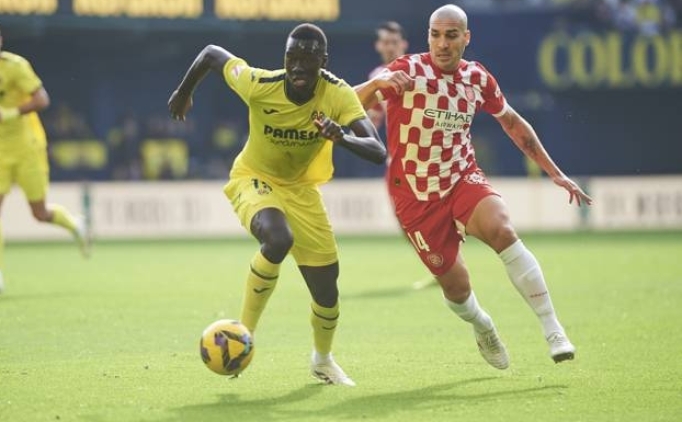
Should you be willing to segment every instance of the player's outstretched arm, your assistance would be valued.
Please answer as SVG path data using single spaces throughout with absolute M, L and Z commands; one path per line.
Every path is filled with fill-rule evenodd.
M 340 125 L 327 117 L 323 121 L 316 120 L 315 124 L 322 136 L 346 148 L 360 157 L 377 164 L 385 163 L 387 151 L 376 129 L 369 119 L 366 117 L 352 122 L 349 127 L 354 134 L 348 134 L 344 132 Z
M 185 75 L 178 87 L 172 94 L 168 102 L 169 110 L 172 118 L 179 120 L 185 120 L 185 116 L 192 105 L 192 96 L 195 89 L 207 74 L 211 71 L 221 74 L 225 64 L 229 60 L 234 57 L 231 53 L 221 47 L 213 45 L 208 45 L 197 56 Z
M 412 89 L 414 81 L 408 74 L 401 70 L 393 71 L 386 69 L 373 78 L 363 83 L 353 87 L 365 110 L 372 108 L 379 102 L 376 92 L 381 89 L 393 88 L 399 96 L 406 90 Z
M 575 200 L 579 206 L 583 203 L 590 205 L 592 200 L 577 184 L 565 175 L 553 161 L 543 146 L 532 126 L 509 105 L 507 111 L 497 118 L 504 130 L 520 150 L 539 165 L 552 179 L 554 183 L 568 191 L 569 195 L 569 204 Z

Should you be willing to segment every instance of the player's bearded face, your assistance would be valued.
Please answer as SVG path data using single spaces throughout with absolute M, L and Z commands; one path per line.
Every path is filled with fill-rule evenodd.
M 461 21 L 455 20 L 433 20 L 430 25 L 428 41 L 431 57 L 433 61 L 441 70 L 448 71 L 452 71 L 457 68 L 470 39 L 470 33 Z
M 294 89 L 303 91 L 312 90 L 316 83 L 320 70 L 324 65 L 326 61 L 326 48 L 320 45 L 318 41 L 314 40 L 300 40 L 289 37 L 285 54 L 285 68 L 288 82 Z

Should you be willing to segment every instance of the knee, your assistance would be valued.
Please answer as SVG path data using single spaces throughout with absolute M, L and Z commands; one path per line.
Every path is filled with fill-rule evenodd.
M 262 249 L 263 253 L 271 262 L 278 263 L 284 260 L 284 259 L 292 247 L 294 241 L 292 231 L 287 227 L 283 227 L 277 230 L 265 231 L 262 241 Z
M 469 279 L 468 272 L 464 266 L 456 264 L 451 270 L 444 274 L 437 277 L 438 281 L 441 286 L 444 296 L 450 301 L 458 303 L 463 303 L 467 299 L 471 292 L 471 288 Z
M 443 295 L 449 300 L 456 303 L 464 303 L 471 293 L 471 289 L 469 283 L 440 283 L 443 291 Z
M 40 222 L 50 222 L 52 217 L 50 213 L 49 213 L 47 209 L 43 208 L 44 209 L 32 209 L 32 214 L 35 219 Z

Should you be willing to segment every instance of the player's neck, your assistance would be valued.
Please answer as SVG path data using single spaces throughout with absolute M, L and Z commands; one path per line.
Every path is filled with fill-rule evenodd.
M 285 81 L 284 89 L 286 98 L 295 104 L 302 105 L 312 99 L 315 93 L 315 89 L 317 85 L 317 80 L 311 89 L 299 90 L 295 89 L 289 82 L 290 81 L 286 80 Z

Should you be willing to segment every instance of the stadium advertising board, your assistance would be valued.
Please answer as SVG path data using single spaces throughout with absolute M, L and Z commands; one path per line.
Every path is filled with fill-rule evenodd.
M 678 176 L 660 177 L 637 177 L 595 178 L 590 185 L 590 191 L 595 201 L 595 205 L 592 209 L 589 221 L 591 227 L 599 229 L 605 228 L 622 229 L 660 229 L 669 228 L 678 229 L 682 228 L 682 178 Z
M 553 89 L 581 88 L 586 89 L 601 87 L 614 88 L 682 86 L 682 31 L 678 30 L 664 34 L 631 36 L 618 32 L 599 33 L 588 31 L 572 36 L 565 32 L 551 32 L 543 38 L 538 48 L 537 58 L 539 74 L 544 84 Z
M 50 199 L 71 209 L 87 213 L 82 204 L 89 203 L 93 231 L 98 239 L 195 238 L 246 236 L 222 191 L 222 182 L 92 183 L 89 187 L 89 201 L 83 201 L 84 186 L 77 183 L 56 183 L 51 187 Z M 525 178 L 491 178 L 492 183 L 508 204 L 515 226 L 522 231 L 555 231 L 574 230 L 588 227 L 597 230 L 682 229 L 682 176 L 654 177 L 599 177 L 587 179 L 584 185 L 595 201 L 592 207 L 581 208 L 568 204 L 566 192 L 556 186 L 548 179 L 529 180 Z M 344 235 L 398 235 L 400 232 L 382 179 L 357 179 L 352 180 L 336 180 L 322 187 L 325 204 L 336 233 Z M 4 225 L 6 238 L 10 240 L 30 240 L 69 239 L 63 230 L 35 222 L 21 192 L 17 188 L 5 199 L 3 219 L 11 223 Z
M 69 0 L 60 2 L 56 0 L 0 0 L 0 15 L 72 15 L 78 17 L 123 18 L 181 19 L 215 18 L 227 20 L 309 20 L 332 21 L 338 19 L 340 12 L 340 0 L 251 0 L 247 1 L 227 0 L 105 0 Z

